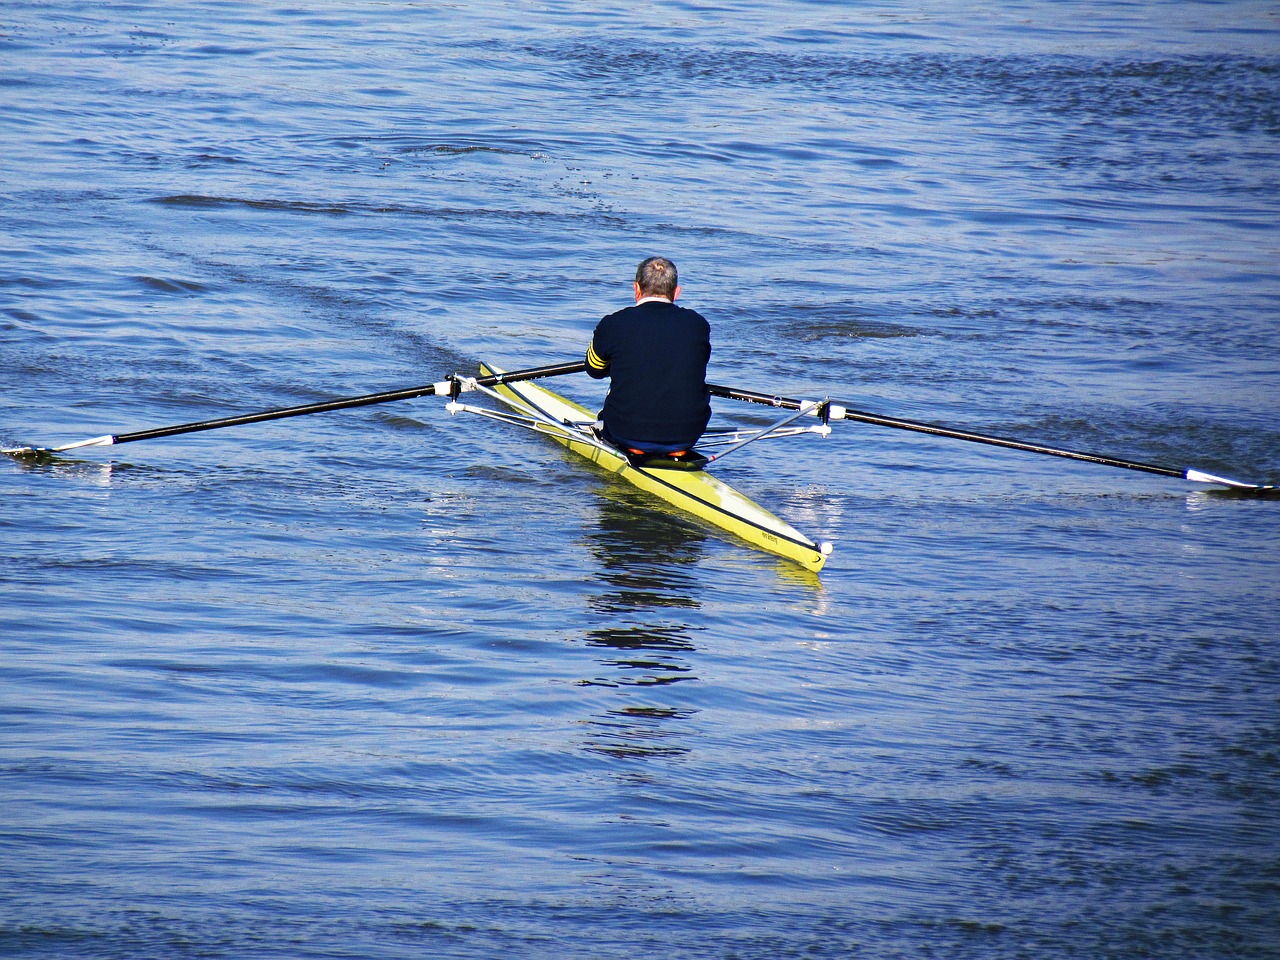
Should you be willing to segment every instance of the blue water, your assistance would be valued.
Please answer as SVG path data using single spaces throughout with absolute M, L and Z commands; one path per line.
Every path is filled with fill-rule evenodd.
M 1213 492 L 1184 481 L 853 424 L 732 454 L 717 472 L 835 551 L 820 579 L 680 519 L 544 441 L 420 400 L 0 464 L 0 954 L 6 957 L 445 958 L 1269 958 L 1280 940 L 1280 501 Z M 661 252 L 680 264 L 686 301 L 713 320 L 713 380 L 792 396 L 833 397 L 885 414 L 1275 484 L 1280 478 L 1280 16 L 1272 3 L 603 3 L 54 3 L 0 6 L 0 446 L 42 445 L 428 383 L 488 360 L 509 368 L 578 359 L 598 317 L 626 303 L 635 262 Z M 768 410 L 719 405 L 722 424 L 767 423 Z M 589 404 L 603 388 L 578 376 L 555 385 Z

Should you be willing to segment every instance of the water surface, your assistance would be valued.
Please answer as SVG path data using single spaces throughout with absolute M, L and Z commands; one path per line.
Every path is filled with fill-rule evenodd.
M 1157 477 L 844 423 L 831 436 L 753 446 L 726 459 L 719 474 L 836 550 L 820 580 L 683 521 L 538 439 L 458 416 L 430 398 L 0 465 L 0 803 L 0 952 L 15 957 L 1106 957 L 1266 958 L 1279 938 L 1277 504 Z M 47 444 L 427 383 L 490 359 L 508 369 L 578 358 L 598 317 L 626 302 L 634 262 L 660 251 L 681 264 L 686 300 L 713 320 L 715 380 L 793 396 L 833 396 L 878 412 L 1263 482 L 1278 482 L 1280 25 L 1269 3 L 870 4 L 792 3 L 140 4 L 6 3 L 0 23 L 0 444 Z M 768 411 L 720 406 L 723 423 L 762 423 Z M 601 385 L 565 378 L 564 392 L 597 404 Z

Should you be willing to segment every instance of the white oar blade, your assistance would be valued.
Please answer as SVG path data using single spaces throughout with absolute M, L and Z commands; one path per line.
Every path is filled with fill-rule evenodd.
M 1263 490 L 1272 488 L 1256 484 L 1252 484 L 1221 477 L 1189 468 L 1185 473 L 1185 479 L 1192 482 L 1220 485 L 1236 489 Z
M 58 453 L 82 447 L 111 445 L 115 443 L 115 437 L 111 435 L 106 435 L 51 448 L 24 447 L 3 449 L 2 454 L 14 456 L 32 456 Z
M 54 452 L 62 452 L 68 450 L 84 447 L 93 446 L 105 446 L 114 444 L 116 439 L 112 434 L 99 437 L 93 438 L 53 448 Z

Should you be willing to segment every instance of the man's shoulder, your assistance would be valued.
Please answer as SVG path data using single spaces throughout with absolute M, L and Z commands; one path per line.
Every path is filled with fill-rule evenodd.
M 699 320 L 705 323 L 707 319 L 695 310 L 667 301 L 659 301 L 655 300 L 629 306 L 618 310 L 603 317 L 600 323 L 626 321 L 633 319 L 641 319 L 647 316 L 673 316 Z
M 626 320 L 630 315 L 636 311 L 636 306 L 629 306 L 605 315 L 599 323 L 606 324 L 616 322 L 620 320 Z
M 675 315 L 686 328 L 691 330 L 699 330 L 709 334 L 710 328 L 709 321 L 700 313 L 693 309 L 672 304 L 671 309 L 679 312 Z

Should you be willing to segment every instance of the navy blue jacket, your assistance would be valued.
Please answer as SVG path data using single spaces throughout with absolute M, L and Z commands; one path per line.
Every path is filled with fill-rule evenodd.
M 612 378 L 602 415 L 607 431 L 615 438 L 646 443 L 692 445 L 703 433 L 711 414 L 705 373 L 711 350 L 709 324 L 702 315 L 664 300 L 649 300 L 605 316 L 596 327 L 587 356 L 587 373 L 595 379 Z

